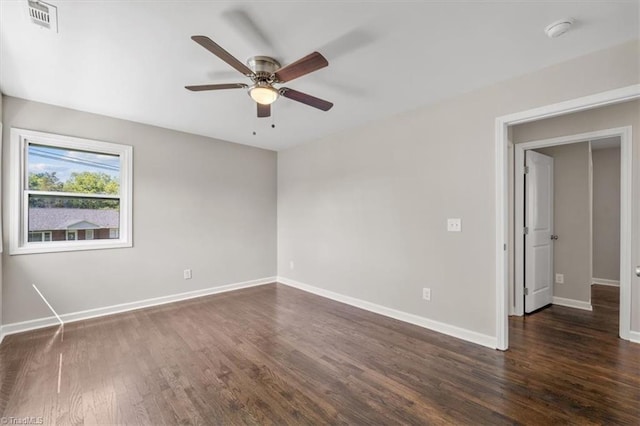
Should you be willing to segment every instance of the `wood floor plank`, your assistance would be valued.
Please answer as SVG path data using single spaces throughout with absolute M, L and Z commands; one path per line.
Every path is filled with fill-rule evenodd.
M 6 337 L 0 348 L 0 417 L 42 416 L 45 424 L 75 425 L 108 424 L 264 425 L 373 424 L 640 424 L 640 345 L 617 339 L 619 294 L 616 287 L 593 286 L 592 313 L 554 305 L 530 316 L 510 318 L 510 351 L 496 351 L 277 284 L 272 284 L 65 325 L 64 342 L 56 327 Z M 63 361 L 59 395 L 57 389 L 59 354 Z

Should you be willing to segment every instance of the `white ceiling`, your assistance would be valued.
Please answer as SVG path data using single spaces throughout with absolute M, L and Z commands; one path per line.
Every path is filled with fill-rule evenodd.
M 9 95 L 270 149 L 278 150 L 418 107 L 639 37 L 639 1 L 458 1 L 440 2 L 286 1 L 223 2 L 187 1 L 48 1 L 58 7 L 59 34 L 43 30 L 28 22 L 25 0 L 0 1 L 0 91 Z M 329 60 L 329 67 L 287 83 L 288 87 L 334 102 L 334 108 L 326 113 L 282 97 L 272 106 L 272 118 L 256 119 L 256 108 L 243 89 L 212 92 L 188 92 L 183 85 L 248 81 L 244 77 L 189 38 L 198 34 L 208 36 L 243 62 L 252 55 L 271 55 L 285 65 L 317 49 Z M 542 31 L 546 25 L 565 16 L 577 19 L 572 31 L 557 39 L 548 39 Z M 268 39 L 263 41 L 242 22 L 232 18 L 247 15 Z

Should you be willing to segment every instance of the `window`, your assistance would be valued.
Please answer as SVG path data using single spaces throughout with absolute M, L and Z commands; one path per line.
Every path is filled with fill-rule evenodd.
M 131 205 L 132 147 L 124 145 L 76 138 L 12 128 L 10 151 L 10 183 L 12 204 L 10 211 L 10 254 L 19 254 L 124 247 L 131 247 Z

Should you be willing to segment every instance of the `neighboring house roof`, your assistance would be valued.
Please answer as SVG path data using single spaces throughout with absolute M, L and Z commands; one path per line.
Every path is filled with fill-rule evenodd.
M 29 231 L 61 230 L 72 229 L 89 229 L 112 228 L 119 228 L 119 210 L 107 209 L 102 210 L 96 209 L 64 208 L 29 208 Z

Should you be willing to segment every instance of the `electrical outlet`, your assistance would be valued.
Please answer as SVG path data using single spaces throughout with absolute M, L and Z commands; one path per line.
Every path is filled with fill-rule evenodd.
M 430 301 L 431 299 L 431 289 L 429 288 L 423 288 L 422 296 L 424 300 Z
M 450 232 L 461 232 L 461 219 L 459 218 L 450 218 L 448 219 L 447 220 L 447 231 Z
M 295 266 L 294 263 L 293 259 L 292 261 L 291 259 L 289 265 L 290 266 L 290 270 L 293 270 Z
M 555 276 L 555 283 L 559 284 L 563 284 L 564 282 L 564 274 L 556 273 Z
M 193 278 L 192 277 L 192 270 L 190 269 L 185 269 L 183 272 L 183 276 L 185 280 Z

